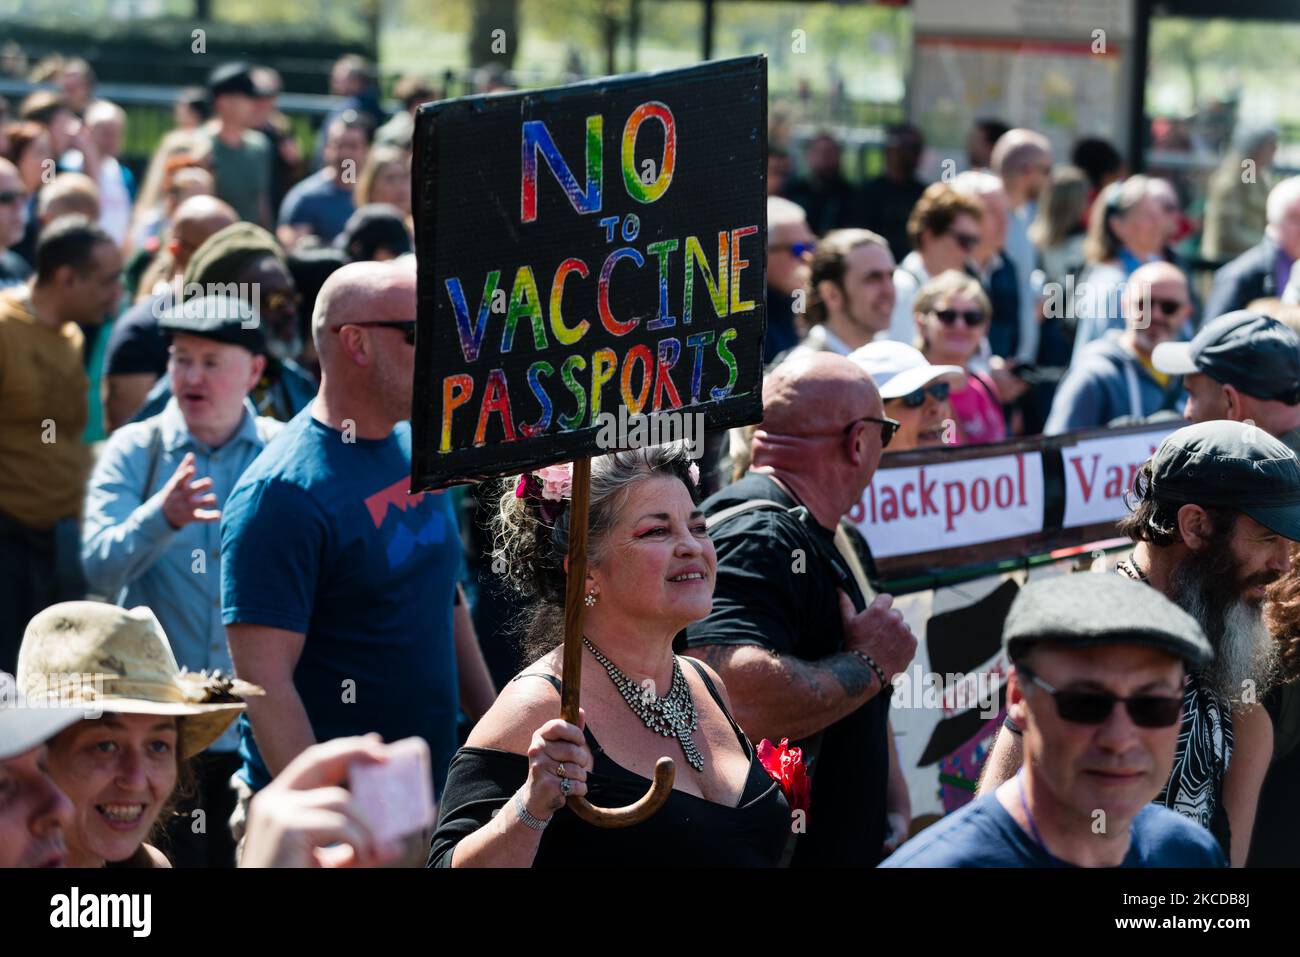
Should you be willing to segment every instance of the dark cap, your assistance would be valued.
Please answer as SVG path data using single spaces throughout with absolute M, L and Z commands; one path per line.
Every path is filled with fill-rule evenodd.
M 411 251 L 411 240 L 406 228 L 404 217 L 399 209 L 389 204 L 371 203 L 358 208 L 351 214 L 343 229 L 333 241 L 333 245 L 347 254 L 352 260 L 371 260 L 379 249 L 385 249 L 391 252 L 395 258 Z
M 1152 354 L 1152 362 L 1159 371 L 1175 376 L 1201 372 L 1258 399 L 1281 401 L 1291 405 L 1300 404 L 1300 336 L 1276 319 L 1255 311 L 1240 310 L 1225 314 L 1206 324 L 1191 342 L 1169 342 L 1158 345 Z
M 253 78 L 251 65 L 244 62 L 233 62 L 223 64 L 213 69 L 209 77 L 208 87 L 211 98 L 215 99 L 224 94 L 240 94 L 252 97 L 257 96 L 257 88 Z
M 258 315 L 252 306 L 239 297 L 230 295 L 207 295 L 186 299 L 178 304 L 169 305 L 159 317 L 159 330 L 168 335 L 183 334 L 198 336 L 223 343 L 241 346 L 258 355 L 266 351 L 265 336 Z
M 1224 507 L 1240 511 L 1284 538 L 1300 542 L 1300 462 L 1287 446 L 1256 426 L 1225 420 L 1214 420 L 1184 427 L 1167 436 L 1150 460 L 1151 482 L 1143 496 L 1169 503 Z
M 1104 645 L 1140 645 L 1157 648 L 1185 661 L 1190 670 L 1206 666 L 1213 658 L 1212 648 L 1197 622 L 1155 588 L 1112 573 L 1085 572 L 1033 581 L 1020 590 L 1009 609 L 1003 632 L 1003 644 L 1011 661 L 1018 661 L 1033 644 L 1045 641 L 1068 647 L 1088 647 Z

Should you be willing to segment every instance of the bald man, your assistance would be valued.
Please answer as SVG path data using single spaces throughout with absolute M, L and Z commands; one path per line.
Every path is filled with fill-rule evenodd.
M 1120 418 L 1131 423 L 1161 411 L 1181 408 L 1184 392 L 1180 377 L 1171 377 L 1156 370 L 1150 357 L 1157 344 L 1179 338 L 1191 312 L 1188 286 L 1182 271 L 1167 262 L 1153 262 L 1136 269 L 1121 292 L 1121 311 L 1125 318 L 1124 330 L 1114 330 L 1083 348 L 1056 393 L 1043 433 L 1053 435 L 1073 430 L 1105 426 Z
M 316 299 L 312 332 L 323 370 L 319 392 L 242 476 L 227 502 L 222 519 L 222 615 L 237 674 L 266 688 L 241 727 L 245 799 L 261 788 L 309 745 L 332 738 L 378 731 L 388 742 L 417 734 L 430 744 L 435 787 L 441 791 L 456 744 L 458 710 L 477 721 L 496 697 L 457 582 L 462 566 L 461 541 L 452 497 L 445 492 L 407 494 L 411 465 L 411 414 L 417 279 L 412 265 L 366 262 L 347 265 L 329 276 Z
M 1020 286 L 1022 304 L 1029 307 L 1021 311 L 1021 336 L 1029 335 L 1031 339 L 1017 354 L 1026 361 L 1033 361 L 1037 358 L 1038 328 L 1034 307 L 1039 295 L 1031 277 L 1037 267 L 1038 253 L 1029 235 L 1029 226 L 1037 215 L 1038 200 L 1049 179 L 1052 166 L 1052 149 L 1046 137 L 1030 129 L 1016 128 L 1008 131 L 998 139 L 991 153 L 990 163 L 993 173 L 1001 179 L 1008 206 L 1006 235 L 1003 247 L 1006 255 L 1013 263 Z
M 100 225 L 121 244 L 126 237 L 131 216 L 134 186 L 134 178 L 128 169 L 119 163 L 118 158 L 123 148 L 127 119 L 126 112 L 117 104 L 104 100 L 96 100 L 85 110 L 84 119 L 97 159 L 96 183 L 99 189 L 101 212 Z
M 106 351 L 103 403 L 107 430 L 112 431 L 130 420 L 142 406 L 151 389 L 168 368 L 168 342 L 158 328 L 157 316 L 169 298 L 182 298 L 184 271 L 195 251 L 211 236 L 237 221 L 237 214 L 227 203 L 210 195 L 198 195 L 185 200 L 175 210 L 165 249 L 173 267 L 167 281 L 171 293 L 155 293 L 137 303 L 115 322 Z
M 828 352 L 793 356 L 763 380 L 764 420 L 754 433 L 750 472 L 703 503 L 719 561 L 712 613 L 687 629 L 687 651 L 718 669 L 728 688 L 736 718 L 751 740 L 790 738 L 813 766 L 811 810 L 793 849 L 793 864 L 801 866 L 873 866 L 905 836 L 910 814 L 907 793 L 888 731 L 890 680 L 910 663 L 917 643 L 887 595 L 874 596 L 863 569 L 864 543 L 841 519 L 861 497 L 897 424 L 885 418 L 881 398 L 868 374 L 848 359 Z

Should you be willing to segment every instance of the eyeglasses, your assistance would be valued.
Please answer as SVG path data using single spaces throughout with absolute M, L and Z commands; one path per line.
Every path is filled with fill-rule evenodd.
M 414 345 L 416 336 L 416 320 L 370 321 L 346 322 L 341 324 L 331 330 L 337 333 L 345 326 L 377 327 L 397 329 L 403 332 L 405 341 L 409 345 Z
M 979 235 L 953 231 L 952 235 L 954 239 L 965 252 L 972 252 L 982 239 Z
M 1123 703 L 1134 725 L 1147 728 L 1168 727 L 1180 722 L 1183 706 L 1182 697 L 1148 695 L 1125 698 L 1102 692 L 1060 691 L 1041 679 L 1027 667 L 1017 664 L 1015 670 L 1053 697 L 1059 717 L 1074 724 L 1101 725 L 1111 714 L 1116 703 Z
M 882 449 L 888 446 L 901 425 L 899 421 L 888 417 L 880 418 L 865 416 L 854 420 L 847 424 L 842 431 L 846 436 L 859 422 L 869 422 L 881 424 L 881 445 Z
M 1185 308 L 1187 304 L 1181 300 L 1153 299 L 1151 301 L 1152 306 L 1162 314 L 1166 316 L 1171 316 L 1176 314 Z
M 979 310 L 972 310 L 960 311 L 951 309 L 933 310 L 935 316 L 945 325 L 952 326 L 960 317 L 968 327 L 976 327 L 982 325 L 986 320 L 985 314 Z
M 933 396 L 938 403 L 948 400 L 950 393 L 950 383 L 946 382 L 936 382 L 897 398 L 902 401 L 907 408 L 917 408 L 924 404 L 927 395 Z
M 0 193 L 0 205 L 13 205 L 23 203 L 26 199 L 26 195 L 20 191 L 5 191 Z
M 276 312 L 288 309 L 297 310 L 302 298 L 296 293 L 273 292 L 265 296 L 265 304 L 271 311 Z
M 801 258 L 806 254 L 811 254 L 816 251 L 816 242 L 800 242 L 802 243 L 781 244 L 770 247 L 770 252 L 789 252 L 797 258 Z

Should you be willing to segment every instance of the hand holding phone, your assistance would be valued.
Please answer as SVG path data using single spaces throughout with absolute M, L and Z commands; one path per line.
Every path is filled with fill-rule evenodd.
M 356 763 L 349 768 L 349 785 L 357 810 L 378 842 L 395 841 L 431 827 L 435 821 L 430 752 L 427 744 L 422 738 L 411 737 L 384 746 L 385 758 L 381 763 Z

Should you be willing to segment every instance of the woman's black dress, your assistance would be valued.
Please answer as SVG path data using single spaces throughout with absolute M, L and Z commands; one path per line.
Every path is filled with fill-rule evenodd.
M 582 821 L 566 807 L 556 812 L 542 836 L 534 863 L 535 867 L 681 867 L 704 866 L 745 867 L 777 866 L 791 834 L 792 816 L 781 786 L 766 773 L 746 736 L 732 718 L 706 673 L 691 658 L 684 658 L 697 668 L 714 700 L 722 710 L 750 759 L 749 775 L 738 806 L 730 807 L 674 789 L 658 812 L 642 823 L 622 828 L 599 828 Z M 454 755 L 442 800 L 439 822 L 431 844 L 428 867 L 450 867 L 454 845 L 488 822 L 494 813 L 515 814 L 512 797 L 527 778 L 528 758 L 498 749 L 463 747 Z M 622 807 L 641 798 L 651 781 L 614 763 L 588 729 L 584 731 L 595 764 L 588 778 L 588 799 L 597 806 Z M 544 677 L 559 688 L 559 680 L 549 675 L 528 673 L 515 677 Z

